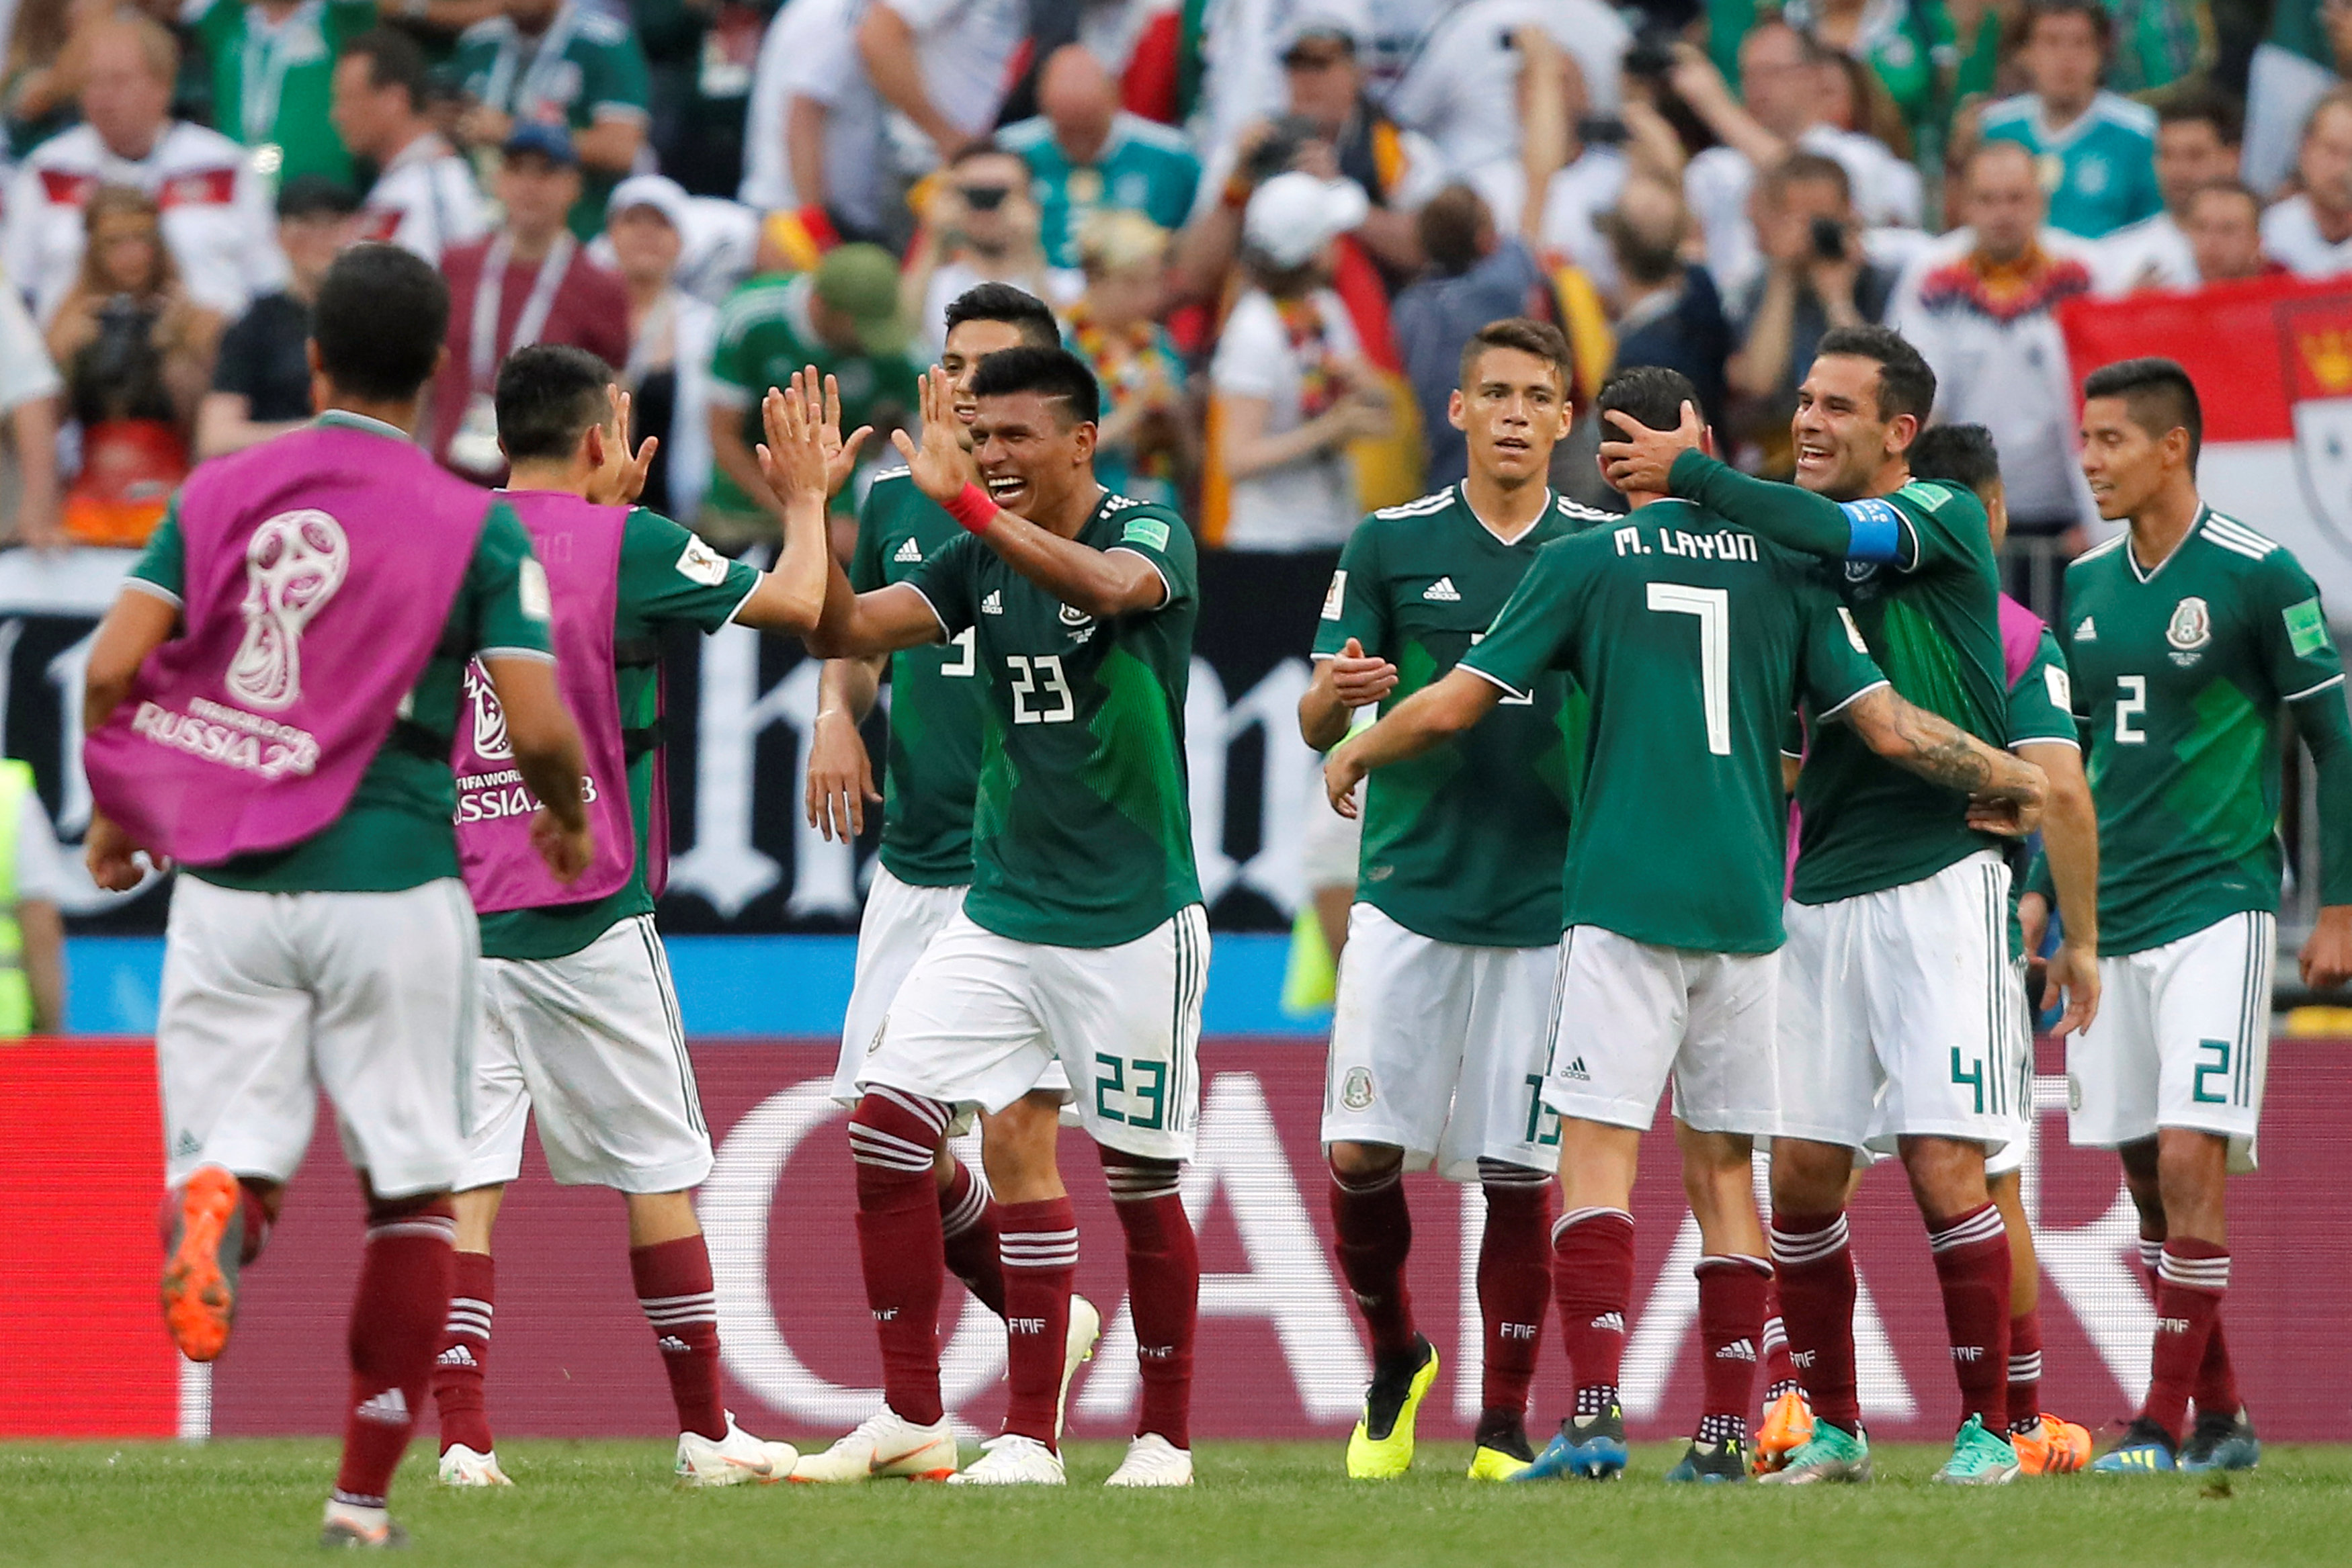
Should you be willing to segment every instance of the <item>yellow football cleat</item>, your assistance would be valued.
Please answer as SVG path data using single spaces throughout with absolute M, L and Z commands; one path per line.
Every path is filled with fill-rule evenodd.
M 1377 1375 L 1366 1396 L 1364 1416 L 1357 1423 L 1348 1444 L 1346 1469 L 1350 1479 L 1391 1479 L 1406 1474 L 1415 1454 L 1415 1420 L 1420 1404 L 1438 1375 L 1439 1358 L 1429 1340 L 1417 1334 L 1415 1343 L 1421 1356 L 1407 1377 Z
M 2093 1452 L 2092 1437 L 2085 1427 L 2045 1412 L 2040 1416 L 2040 1424 L 2032 1433 L 2010 1435 L 2023 1476 L 2069 1474 L 2082 1471 L 2090 1462 Z
M 1475 1448 L 1467 1473 L 1467 1479 L 1473 1481 L 1508 1481 L 1531 1462 L 1501 1449 L 1485 1446 Z
M 1760 1475 L 1780 1470 L 1785 1463 L 1788 1456 L 1809 1442 L 1813 1435 L 1814 1416 L 1801 1391 L 1792 1390 L 1778 1397 L 1768 1409 L 1755 1441 L 1754 1472 Z

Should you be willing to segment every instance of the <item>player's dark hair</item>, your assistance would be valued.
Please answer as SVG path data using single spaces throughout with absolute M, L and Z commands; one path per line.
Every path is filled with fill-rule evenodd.
M 1045 348 L 1025 345 L 983 356 L 974 374 L 971 390 L 975 399 L 1033 392 L 1062 402 L 1068 408 L 1071 424 L 1097 422 L 1100 415 L 1100 390 L 1092 371 L 1072 353 L 1059 347 Z
M 1661 366 L 1635 366 L 1618 372 L 1601 389 L 1596 405 L 1600 415 L 1621 412 L 1651 430 L 1671 431 L 1680 426 L 1684 403 L 1699 404 L 1698 393 L 1693 382 L 1682 372 Z M 1601 427 L 1605 440 L 1621 439 L 1615 426 L 1603 418 Z
M 510 461 L 569 457 L 588 428 L 606 423 L 612 416 L 608 388 L 616 378 L 611 367 L 596 354 L 575 347 L 541 344 L 516 350 L 499 368 L 493 392 L 499 441 Z
M 1880 418 L 1888 423 L 1906 413 L 1925 423 L 1933 407 L 1937 390 L 1936 374 L 1916 348 L 1897 332 L 1884 326 L 1866 324 L 1835 329 L 1822 335 L 1815 357 L 1845 356 L 1871 360 L 1880 367 L 1876 396 Z
M 1554 325 L 1527 318 L 1509 318 L 1490 322 L 1473 334 L 1465 344 L 1459 361 L 1458 384 L 1466 392 L 1472 385 L 1479 360 L 1488 349 L 1510 349 L 1549 361 L 1554 369 L 1559 391 L 1564 396 L 1573 378 L 1572 354 L 1563 333 Z
M 2185 429 L 2189 438 L 2189 465 L 2193 473 L 2202 444 L 2201 402 L 2192 380 L 2179 362 L 2161 357 L 2142 357 L 2118 361 L 2097 369 L 2084 381 L 2084 399 L 2113 397 L 2124 399 L 2129 418 L 2153 439 L 2159 439 L 2174 428 Z
M 1956 483 L 1982 498 L 2001 477 L 1996 444 L 1990 431 L 1980 424 L 1942 424 L 1922 431 L 1907 451 L 1908 467 L 1914 478 Z
M 2044 19 L 2073 16 L 2082 17 L 2090 23 L 2103 49 L 2113 47 L 2114 20 L 2100 0 L 2032 0 L 2018 15 L 2011 47 L 2031 43 L 2035 26 Z
M 2235 147 L 2242 145 L 2244 121 L 2243 110 L 2236 99 L 2218 89 L 2208 87 L 2184 89 L 2168 96 L 2157 105 L 2158 124 L 2203 123 L 2210 125 L 2225 146 Z
M 957 327 L 970 321 L 997 322 L 1017 327 L 1026 346 L 1039 349 L 1058 347 L 1062 340 L 1059 324 L 1049 305 L 1012 284 L 992 281 L 981 283 L 964 291 L 950 303 L 945 313 L 945 331 L 951 334 Z
M 1808 183 L 1830 184 L 1836 189 L 1842 206 L 1852 203 L 1852 178 L 1845 167 L 1834 158 L 1823 154 L 1800 150 L 1786 156 L 1762 174 L 1762 187 L 1767 198 L 1778 200 L 1795 185 Z
M 363 57 L 368 63 L 367 84 L 377 90 L 397 86 L 404 89 L 412 113 L 424 110 L 430 92 L 429 65 L 421 47 L 408 34 L 389 26 L 377 26 L 343 45 L 342 56 Z
M 399 402 L 415 398 L 433 373 L 445 340 L 449 312 L 449 291 L 439 273 L 415 255 L 395 246 L 370 243 L 347 249 L 334 261 L 322 280 L 312 310 L 311 340 L 317 344 L 321 369 L 337 390 L 370 402 Z

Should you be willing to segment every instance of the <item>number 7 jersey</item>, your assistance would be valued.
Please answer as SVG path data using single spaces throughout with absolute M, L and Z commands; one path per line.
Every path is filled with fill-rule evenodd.
M 2067 569 L 2058 634 L 2068 661 L 2077 716 L 2087 726 L 2088 774 L 2097 810 L 2100 843 L 2100 950 L 2105 956 L 2134 953 L 2174 940 L 2242 911 L 2276 911 L 2284 861 L 2277 832 L 2286 704 L 2307 698 L 2342 703 L 2343 671 L 2314 582 L 2290 552 L 2235 520 L 2205 507 L 2173 553 L 2151 571 L 2141 567 L 2126 535 L 2086 552 Z
M 904 580 L 933 607 L 949 639 L 971 630 L 974 663 L 985 694 L 982 753 L 972 829 L 973 883 L 963 908 L 978 925 L 1015 940 L 1067 947 L 1105 947 L 1137 940 L 1201 898 L 1192 845 L 1183 718 L 1198 603 L 1196 550 L 1188 527 L 1175 512 L 1106 492 L 1076 539 L 1090 549 L 1140 555 L 1163 579 L 1167 597 L 1158 608 L 1099 621 L 1057 601 L 971 534 L 952 539 Z

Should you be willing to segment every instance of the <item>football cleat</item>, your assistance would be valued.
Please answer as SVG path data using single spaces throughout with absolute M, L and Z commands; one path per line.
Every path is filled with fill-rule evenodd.
M 2089 1463 L 2094 1447 L 2087 1428 L 2045 1412 L 2040 1415 L 2036 1427 L 2026 1433 L 2012 1432 L 2009 1437 L 2017 1457 L 2021 1473 L 2028 1476 L 2066 1474 L 2081 1471 Z
M 1802 1392 L 1792 1387 L 1769 1404 L 1756 1437 L 1753 1467 L 1758 1474 L 1779 1470 L 1789 1457 L 1811 1438 L 1815 1419 Z
M 2139 1475 L 2170 1473 L 2177 1469 L 2173 1441 L 2161 1427 L 2143 1416 L 2136 1418 L 2112 1449 L 2091 1463 L 2090 1472 L 2096 1475 Z
M 1858 1431 L 1851 1435 L 1833 1425 L 1815 1418 L 1811 1437 L 1801 1447 L 1785 1456 L 1780 1468 L 1759 1478 L 1764 1484 L 1800 1485 L 1835 1482 L 1857 1483 L 1871 1480 L 1872 1469 L 1866 1435 Z
M 1072 1294 L 1066 1341 L 1066 1358 L 1057 1401 L 1055 1429 L 1057 1442 L 1063 1433 L 1070 1387 L 1080 1366 L 1091 1360 L 1101 1334 L 1102 1322 L 1099 1311 L 1083 1296 Z
M 1748 1479 L 1748 1459 L 1744 1444 L 1736 1438 L 1716 1443 L 1693 1439 L 1682 1459 L 1668 1471 L 1664 1479 L 1670 1483 L 1739 1483 Z
M 1563 1421 L 1559 1430 L 1533 1462 L 1509 1479 L 1522 1482 L 1573 1477 L 1599 1480 L 1615 1479 L 1622 1474 L 1629 1458 L 1621 1407 L 1612 1403 L 1607 1411 L 1593 1416 L 1572 1417 Z
M 2262 1448 L 2246 1411 L 2242 1407 L 2233 1415 L 2221 1412 L 2200 1412 L 2197 1423 L 2178 1455 L 2179 1467 L 2182 1471 L 2251 1470 L 2258 1467 Z
M 959 1459 L 956 1441 L 946 1417 L 929 1427 L 909 1422 L 886 1408 L 822 1452 L 802 1456 L 791 1469 L 789 1479 L 796 1482 L 820 1484 L 851 1484 L 876 1479 L 899 1478 L 921 1480 L 944 1480 L 956 1474 Z
M 1191 1452 L 1178 1448 L 1158 1434 L 1144 1434 L 1134 1438 L 1124 1459 L 1104 1483 L 1108 1488 L 1167 1488 L 1188 1487 L 1193 1484 L 1193 1469 Z
M 1472 1481 L 1507 1481 L 1535 1458 L 1534 1450 L 1525 1431 L 1524 1417 L 1516 1412 L 1491 1410 L 1483 1413 L 1475 1437 L 1474 1454 L 1466 1474 Z
M 2008 1484 L 2020 1475 L 2020 1462 L 2009 1439 L 1986 1428 L 1979 1416 L 1971 1415 L 1957 1433 L 1951 1456 L 1932 1479 L 1939 1484 L 1985 1486 Z
M 455 1444 L 439 1455 L 437 1479 L 441 1485 L 452 1487 L 500 1487 L 513 1484 L 499 1465 L 494 1452 L 478 1452 L 462 1444 Z
M 409 1545 L 408 1533 L 381 1507 L 363 1507 L 331 1499 L 327 1503 L 320 1541 L 321 1548 L 343 1550 L 400 1550 Z
M 1365 1396 L 1364 1414 L 1350 1435 L 1346 1454 L 1347 1473 L 1350 1479 L 1385 1479 L 1403 1476 L 1412 1463 L 1415 1449 L 1415 1426 L 1419 1406 L 1439 1373 L 1439 1356 L 1426 1336 L 1415 1335 L 1414 1349 L 1418 1359 L 1406 1366 L 1379 1370 Z
M 178 1191 L 170 1252 L 161 1282 L 161 1300 L 169 1332 L 184 1355 L 194 1362 L 211 1362 L 224 1351 L 235 1314 L 237 1277 L 244 1234 L 243 1195 L 236 1176 L 219 1166 L 204 1166 L 193 1172 Z
M 1482 1444 L 1475 1448 L 1466 1475 L 1469 1480 L 1492 1482 L 1514 1480 L 1533 1460 L 1532 1451 L 1524 1458 L 1505 1448 Z
M 731 1412 L 727 1412 L 725 1437 L 716 1440 L 690 1432 L 679 1434 L 674 1472 L 679 1487 L 720 1487 L 752 1482 L 773 1484 L 789 1479 L 800 1458 L 796 1448 L 786 1442 L 760 1439 L 739 1427 Z
M 1062 1458 L 1041 1441 L 1026 1436 L 1008 1433 L 982 1443 L 983 1456 L 970 1467 L 948 1478 L 950 1485 L 987 1486 L 1035 1485 L 1065 1486 L 1066 1479 Z

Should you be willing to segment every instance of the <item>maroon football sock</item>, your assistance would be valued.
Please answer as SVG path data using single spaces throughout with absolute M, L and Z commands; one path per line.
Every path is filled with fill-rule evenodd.
M 717 1441 L 726 1437 L 728 1427 L 721 1395 L 719 1343 L 712 1270 L 705 1239 L 698 1234 L 630 1249 L 630 1268 L 638 1302 L 655 1333 L 671 1388 L 680 1430 Z
M 1055 1448 L 1060 1382 L 1065 1361 L 1070 1302 L 1078 1254 L 1078 1238 L 1074 1206 L 1066 1196 L 1056 1199 L 1000 1205 L 1000 1239 L 1006 1288 L 1009 1397 L 1004 1429 Z
M 1764 1384 L 1767 1403 L 1777 1399 L 1784 1393 L 1800 1387 L 1790 1359 L 1786 1331 L 1780 1306 L 1777 1273 L 1768 1283 L 1765 1317 L 1761 1333 L 1759 1374 Z
M 1102 1153 L 1105 1174 L 1125 1236 L 1129 1305 L 1136 1334 L 1142 1387 L 1137 1435 L 1157 1434 L 1177 1448 L 1190 1450 L 1189 1421 L 1200 1277 L 1196 1236 L 1180 1197 L 1181 1171 L 1175 1162 L 1145 1159 L 1105 1148 Z
M 2158 1270 L 2151 1382 L 2141 1414 L 2165 1430 L 2178 1448 L 2185 1427 L 2188 1404 L 2193 1394 L 2229 1281 L 2230 1256 L 2225 1248 L 2196 1239 L 2176 1238 L 2165 1241 Z
M 478 1453 L 490 1453 L 494 1441 L 487 1422 L 485 1385 L 495 1300 L 495 1264 L 490 1254 L 461 1251 L 455 1252 L 451 1301 L 436 1352 L 430 1387 L 438 1413 L 440 1451 L 462 1445 Z
M 437 1342 L 447 1319 L 454 1270 L 455 1211 L 446 1195 L 422 1199 L 373 1200 L 348 1337 L 351 1378 L 342 1456 L 333 1495 L 337 1500 L 358 1506 L 383 1507 L 395 1469 L 411 1437 L 416 1414 L 427 1395 Z
M 1549 1243 L 1551 1175 L 1484 1158 L 1478 1164 L 1486 1207 L 1485 1225 L 1475 1267 L 1477 1292 L 1484 1329 L 1482 1404 L 1485 1416 L 1509 1416 L 1523 1423 L 1539 1353 L 1542 1328 L 1551 1294 Z
M 1596 1415 L 1617 1397 L 1633 1282 L 1634 1237 L 1633 1217 L 1620 1208 L 1589 1207 L 1566 1212 L 1552 1228 L 1551 1260 L 1554 1296 L 1561 1323 L 1563 1345 L 1574 1377 L 1578 1415 Z
M 1954 1369 L 1961 1397 L 1960 1419 L 1977 1416 L 1990 1432 L 2004 1432 L 2010 1416 L 2007 1385 L 2009 1348 L 2011 1263 L 2006 1231 L 1999 1208 L 1989 1201 L 1965 1214 L 1929 1221 L 1929 1239 L 1944 1305 Z
M 1353 1181 L 1334 1172 L 1328 1198 L 1336 1228 L 1339 1266 L 1364 1319 L 1375 1360 L 1393 1359 L 1411 1351 L 1416 1334 L 1410 1292 L 1403 1270 L 1412 1248 L 1412 1229 L 1399 1168 Z
M 852 1114 L 849 1134 L 857 1188 L 857 1231 L 862 1273 L 882 1353 L 885 1398 L 889 1409 L 907 1421 L 928 1426 L 942 1419 L 937 1322 L 943 1284 L 943 1249 L 933 1160 L 950 1118 L 949 1107 L 898 1090 L 877 1087 L 868 1090 Z
M 2031 1433 L 2041 1420 L 2039 1388 L 2042 1374 L 2041 1324 L 2037 1309 L 2015 1314 L 2011 1318 L 2008 1384 L 2008 1423 L 2011 1433 Z
M 1005 1312 L 1004 1288 L 999 1245 L 997 1207 L 984 1179 L 960 1160 L 949 1187 L 939 1191 L 944 1257 L 948 1268 L 984 1306 L 1002 1319 Z
M 1843 1212 L 1801 1215 L 1776 1209 L 1772 1218 L 1770 1239 L 1782 1318 L 1792 1364 L 1816 1417 L 1852 1434 L 1861 1430 L 1853 1323 L 1858 1285 L 1848 1243 L 1848 1227 Z
M 1704 1256 L 1696 1267 L 1700 1340 L 1704 1357 L 1702 1421 L 1696 1436 L 1706 1441 L 1745 1440 L 1753 1403 L 1767 1298 L 1771 1281 L 1771 1266 L 1762 1258 L 1736 1255 Z

